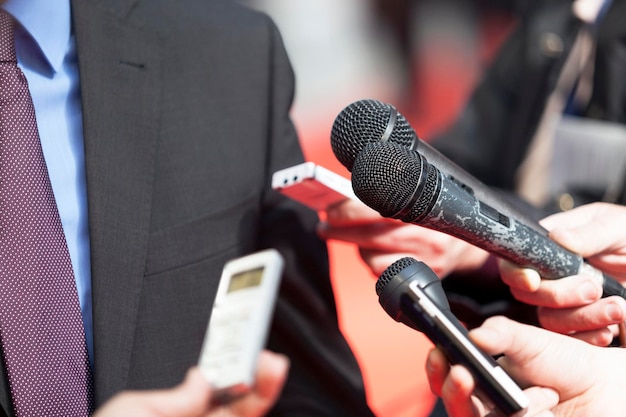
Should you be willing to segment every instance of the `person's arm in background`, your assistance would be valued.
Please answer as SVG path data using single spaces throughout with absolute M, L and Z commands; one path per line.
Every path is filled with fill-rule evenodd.
M 285 382 L 289 365 L 289 360 L 285 356 L 266 351 L 262 351 L 259 357 L 255 384 L 253 390 L 229 404 L 222 406 L 212 404 L 212 390 L 199 368 L 195 367 L 189 370 L 184 381 L 176 387 L 165 390 L 139 391 L 126 391 L 116 395 L 95 412 L 94 417 L 115 417 L 119 416 L 148 417 L 204 417 L 213 415 L 239 417 L 259 417 L 264 415 L 274 403 L 278 397 Z
M 502 366 L 525 390 L 531 405 L 523 417 L 544 416 L 572 417 L 577 416 L 592 416 L 615 417 L 623 416 L 626 400 L 623 389 L 626 379 L 626 350 L 619 348 L 605 348 L 594 346 L 579 340 L 532 326 L 519 323 L 503 317 L 494 317 L 486 321 L 481 327 L 470 331 L 470 338 L 489 355 L 505 354 L 498 360 Z M 460 365 L 451 366 L 438 349 L 433 349 L 428 356 L 426 369 L 431 388 L 435 394 L 441 397 L 450 417 L 473 417 L 490 415 L 488 406 L 471 395 L 476 385 L 470 373 Z
M 377 277 L 391 264 L 402 256 L 411 256 L 427 264 L 441 279 L 453 271 L 470 271 L 480 268 L 489 256 L 487 252 L 459 239 L 446 234 L 393 219 L 384 218 L 361 202 L 349 200 L 326 208 L 326 221 L 318 225 L 318 234 L 326 239 L 335 239 L 358 244 L 361 257 Z
M 430 229 L 392 219 L 383 218 L 377 212 L 358 201 L 344 201 L 327 208 L 325 220 L 319 224 L 317 229 L 319 236 L 325 239 L 336 239 L 358 245 L 360 256 L 375 276 L 379 276 L 386 268 L 401 257 L 408 256 L 415 258 L 425 263 L 442 279 L 453 312 L 470 328 L 478 326 L 486 317 L 496 314 L 501 314 L 516 318 L 523 322 L 536 323 L 535 307 L 518 302 L 512 297 L 508 287 L 502 282 L 495 257 L 487 252 L 453 236 Z
M 267 163 L 264 181 L 267 191 L 263 197 L 257 248 L 275 248 L 285 257 L 285 268 L 268 343 L 268 349 L 286 354 L 291 360 L 289 376 L 281 396 L 269 416 L 296 416 L 306 417 L 359 415 L 365 417 L 374 415 L 367 405 L 364 384 L 358 362 L 339 328 L 336 306 L 330 278 L 330 269 L 326 245 L 316 234 L 316 226 L 319 220 L 315 212 L 271 189 L 271 177 L 275 171 L 303 162 L 304 158 L 294 126 L 289 116 L 294 92 L 294 76 L 278 30 L 268 17 L 268 33 L 271 40 L 271 73 L 268 109 L 269 124 L 268 128 Z

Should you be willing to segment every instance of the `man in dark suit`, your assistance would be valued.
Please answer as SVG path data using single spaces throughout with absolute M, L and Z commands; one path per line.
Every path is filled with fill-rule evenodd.
M 93 367 L 96 407 L 121 390 L 171 387 L 183 380 L 186 370 L 197 361 L 222 267 L 227 260 L 264 248 L 278 248 L 287 262 L 267 348 L 290 357 L 290 372 L 282 395 L 270 415 L 301 416 L 371 416 L 357 362 L 338 327 L 325 245 L 315 235 L 316 214 L 268 189 L 272 172 L 304 160 L 288 113 L 293 95 L 293 75 L 278 32 L 269 18 L 228 1 L 71 0 L 71 46 L 65 49 L 64 65 L 77 65 L 78 77 L 68 96 L 78 102 L 79 121 L 73 120 L 85 164 L 78 163 L 74 180 L 85 184 L 82 215 L 77 217 L 85 233 L 74 244 L 83 251 L 88 248 L 89 269 L 76 274 L 91 295 L 81 299 L 84 312 L 92 311 L 94 318 L 85 320 Z M 38 69 L 26 52 L 36 55 L 44 41 L 30 31 L 32 20 L 16 17 L 20 25 L 19 40 L 33 45 L 17 52 L 19 64 L 36 73 Z M 9 11 L 21 9 L 25 16 L 43 14 L 43 7 L 66 7 L 68 0 L 41 3 L 8 1 L 5 6 Z M 6 415 L 13 414 L 6 378 L 0 379 L 0 404 Z M 57 201 L 63 185 L 52 180 Z M 39 95 L 46 93 L 47 80 L 39 84 Z M 37 119 L 44 114 L 35 96 Z

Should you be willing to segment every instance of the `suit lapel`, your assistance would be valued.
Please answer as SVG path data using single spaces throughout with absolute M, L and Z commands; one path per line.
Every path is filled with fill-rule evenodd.
M 126 23 L 123 18 L 135 1 L 117 0 L 104 3 L 95 1 L 73 0 L 73 13 L 78 52 L 83 114 L 92 271 L 92 291 L 94 324 L 95 384 L 97 404 L 125 386 L 129 367 L 148 242 L 152 184 L 158 122 L 159 82 L 159 52 L 157 38 Z

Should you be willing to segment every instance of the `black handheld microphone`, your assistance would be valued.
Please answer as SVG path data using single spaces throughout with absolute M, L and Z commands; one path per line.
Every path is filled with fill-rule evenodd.
M 415 150 L 419 147 L 421 152 L 425 152 L 421 144 L 428 145 L 422 142 L 414 130 L 403 115 L 396 110 L 392 105 L 375 100 L 359 100 L 345 107 L 338 115 L 333 124 L 330 137 L 332 150 L 336 157 L 350 172 L 356 157 L 365 146 L 372 143 L 389 141 L 406 147 Z
M 414 329 L 424 332 L 419 320 L 415 320 L 405 314 L 402 308 L 402 298 L 405 293 L 407 285 L 412 281 L 417 280 L 419 286 L 427 295 L 431 301 L 437 305 L 438 309 L 448 315 L 452 316 L 449 304 L 439 278 L 426 264 L 409 257 L 405 257 L 398 260 L 388 267 L 381 275 L 376 283 L 376 293 L 379 297 L 379 301 L 384 310 L 395 320 L 401 322 Z M 461 324 L 460 329 L 465 329 Z
M 538 232 L 515 219 L 499 211 L 477 198 L 460 183 L 444 174 L 419 153 L 399 145 L 387 142 L 368 144 L 355 159 L 352 174 L 352 186 L 357 197 L 384 217 L 390 217 L 443 232 L 459 238 L 520 266 L 535 269 L 543 278 L 556 279 L 582 273 L 592 274 L 603 282 L 604 296 L 617 295 L 626 298 L 626 290 L 621 284 L 585 262 L 581 256 L 565 249 L 546 235 Z
M 493 358 L 483 352 L 471 342 L 466 329 L 451 312 L 439 279 L 427 265 L 412 258 L 407 257 L 398 260 L 383 272 L 376 283 L 376 290 L 381 305 L 392 318 L 424 333 L 446 356 L 451 363 L 464 365 L 474 377 L 477 386 L 476 393 L 483 399 L 491 402 L 506 415 L 510 415 L 528 407 L 528 399 L 516 383 L 498 364 Z
M 364 147 L 371 143 L 384 142 L 394 143 L 419 152 L 441 171 L 463 183 L 482 201 L 507 215 L 523 220 L 525 224 L 539 232 L 547 235 L 547 231 L 537 222 L 508 202 L 498 191 L 487 186 L 446 157 L 426 142 L 422 141 L 403 115 L 393 105 L 370 99 L 356 101 L 344 108 L 335 119 L 331 131 L 331 146 L 336 158 L 351 172 L 353 168 L 354 160 Z

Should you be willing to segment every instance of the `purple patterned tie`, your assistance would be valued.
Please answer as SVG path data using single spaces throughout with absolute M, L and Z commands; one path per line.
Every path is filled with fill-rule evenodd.
M 26 79 L 17 65 L 14 43 L 13 18 L 0 10 L 0 340 L 16 416 L 40 416 L 87 417 L 92 410 L 93 392 L 84 332 L 74 276 L 64 235 L 42 152 L 35 118 L 35 114 Z

